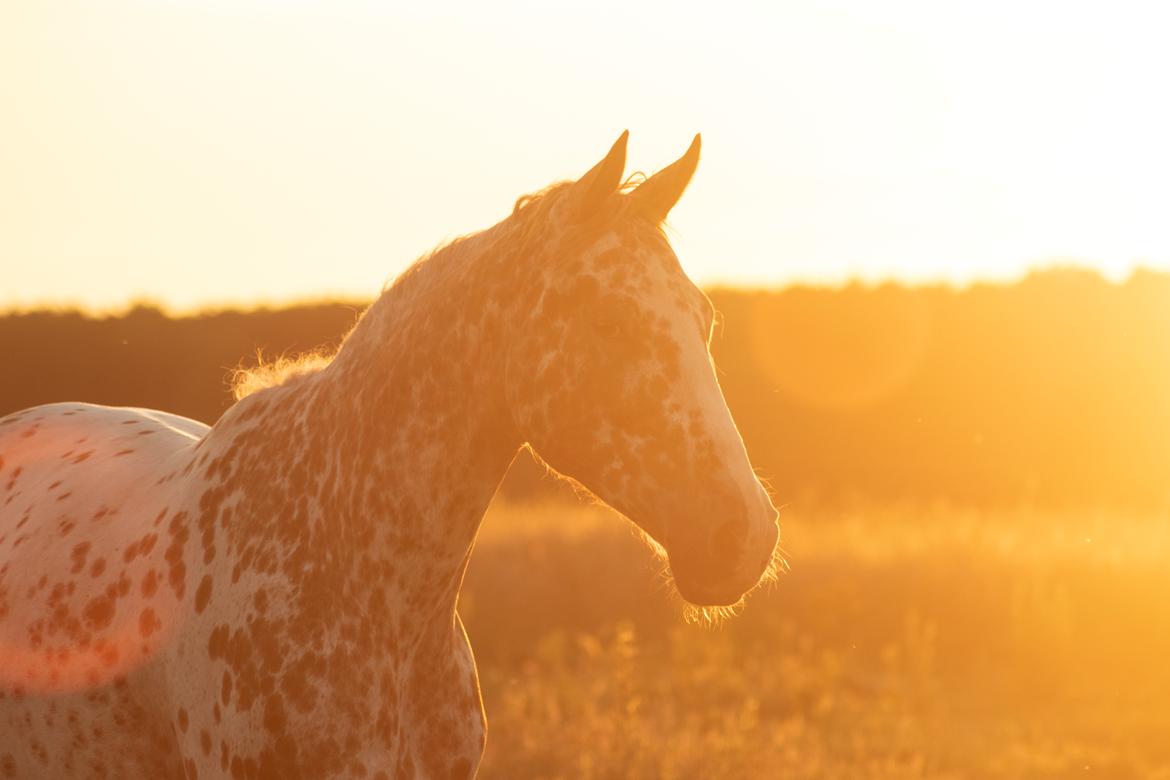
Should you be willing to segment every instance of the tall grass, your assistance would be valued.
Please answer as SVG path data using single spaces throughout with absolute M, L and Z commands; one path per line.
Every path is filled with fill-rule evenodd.
M 751 596 L 741 616 L 713 629 L 687 624 L 649 554 L 621 520 L 596 507 L 498 504 L 488 513 L 460 606 L 477 656 L 490 723 L 483 778 L 670 778 L 1170 778 L 1170 516 L 1097 511 L 978 511 L 946 506 L 857 506 L 844 510 L 788 508 L 781 540 L 793 567 L 777 586 Z

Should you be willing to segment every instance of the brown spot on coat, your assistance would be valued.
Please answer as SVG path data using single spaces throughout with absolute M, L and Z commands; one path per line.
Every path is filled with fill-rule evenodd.
M 140 633 L 143 638 L 148 638 L 161 627 L 161 622 L 155 613 L 154 609 L 150 607 L 146 607 L 141 613 L 139 619 L 139 629 Z
M 206 607 L 209 601 L 212 589 L 212 579 L 210 575 L 205 575 L 199 585 L 195 595 L 194 607 L 197 614 L 202 614 Z
M 115 611 L 114 600 L 107 594 L 89 600 L 82 614 L 88 626 L 95 630 L 104 629 L 111 621 Z
M 72 566 L 70 571 L 74 574 L 80 573 L 85 565 L 88 552 L 92 545 L 88 542 L 81 542 L 74 547 L 71 553 Z
M 157 590 L 158 586 L 158 576 L 156 570 L 152 569 L 146 573 L 141 584 L 141 591 L 144 597 L 151 598 Z

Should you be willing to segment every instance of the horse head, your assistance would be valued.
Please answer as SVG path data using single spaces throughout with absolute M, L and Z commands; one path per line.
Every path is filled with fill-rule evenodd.
M 579 179 L 518 203 L 514 219 L 534 222 L 527 232 L 542 236 L 525 255 L 516 316 L 504 360 L 507 403 L 519 433 L 552 468 L 572 478 L 634 522 L 665 550 L 677 590 L 691 604 L 706 607 L 733 606 L 775 568 L 779 514 L 753 470 L 717 380 L 709 350 L 715 315 L 711 302 L 685 274 L 661 226 L 689 183 L 699 159 L 699 135 L 680 159 L 635 187 L 623 184 L 627 134 L 623 134 L 605 158 Z

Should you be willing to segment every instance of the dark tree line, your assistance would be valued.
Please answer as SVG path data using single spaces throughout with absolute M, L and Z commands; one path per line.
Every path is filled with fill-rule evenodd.
M 713 290 L 712 295 L 723 321 L 712 345 L 725 393 L 754 460 L 783 501 L 805 496 L 941 499 L 989 504 L 1028 501 L 1046 504 L 1092 503 L 1160 508 L 1170 504 L 1170 275 L 1140 273 L 1118 286 L 1089 273 L 1053 270 L 1009 286 L 983 285 L 959 291 L 942 287 L 792 288 L 780 291 Z M 212 423 L 232 402 L 227 383 L 232 369 L 255 362 L 258 351 L 270 357 L 336 344 L 361 312 L 358 304 L 320 304 L 273 310 L 211 312 L 177 319 L 144 305 L 119 316 L 92 318 L 73 312 L 34 312 L 0 315 L 0 415 L 31 405 L 62 400 L 155 407 Z M 534 466 L 520 461 L 505 489 L 523 495 L 550 489 Z

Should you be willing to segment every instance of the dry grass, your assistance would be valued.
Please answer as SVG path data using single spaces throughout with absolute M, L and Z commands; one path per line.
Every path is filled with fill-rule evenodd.
M 978 511 L 942 507 L 862 507 L 852 510 L 786 511 L 783 542 L 793 568 L 777 586 L 750 598 L 741 616 L 715 629 L 687 625 L 658 578 L 652 558 L 620 521 L 593 507 L 509 506 L 500 503 L 488 515 L 460 606 L 478 658 L 491 731 L 482 776 L 486 778 L 915 778 L 1170 778 L 1170 517 L 1086 511 Z

